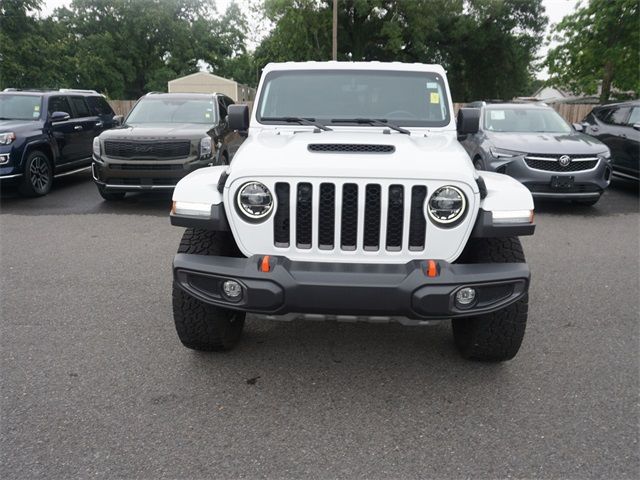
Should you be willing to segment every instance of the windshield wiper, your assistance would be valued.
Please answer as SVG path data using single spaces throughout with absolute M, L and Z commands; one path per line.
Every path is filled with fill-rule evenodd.
M 412 133 L 408 130 L 403 128 L 396 125 L 390 123 L 385 119 L 356 118 L 350 119 L 332 119 L 331 122 L 334 123 L 349 123 L 366 124 L 378 126 L 384 126 L 397 131 L 404 134 L 410 135 Z
M 262 117 L 261 120 L 268 121 L 283 121 L 289 123 L 298 123 L 304 125 L 315 126 L 315 127 L 325 131 L 332 131 L 332 129 L 321 123 L 315 121 L 315 118 L 289 117 Z

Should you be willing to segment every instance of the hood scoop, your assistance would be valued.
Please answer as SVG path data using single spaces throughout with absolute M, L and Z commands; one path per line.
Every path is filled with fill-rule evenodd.
M 318 143 L 314 144 L 309 144 L 307 149 L 311 152 L 322 153 L 377 153 L 384 154 L 393 153 L 395 150 L 395 146 L 391 145 L 369 144 L 359 144 L 337 143 Z

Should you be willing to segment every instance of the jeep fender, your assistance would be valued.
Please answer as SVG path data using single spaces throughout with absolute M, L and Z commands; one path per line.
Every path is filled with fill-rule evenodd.
M 534 206 L 532 195 L 529 190 L 522 184 L 513 178 L 507 175 L 485 171 L 479 173 L 485 183 L 487 191 L 487 196 L 480 202 L 480 208 L 486 211 L 502 211 L 533 210 Z
M 218 205 L 223 203 L 223 197 L 218 187 L 221 176 L 230 168 L 226 165 L 220 165 L 197 169 L 186 176 L 177 183 L 172 197 L 173 201 L 197 203 L 208 203 L 214 205 Z

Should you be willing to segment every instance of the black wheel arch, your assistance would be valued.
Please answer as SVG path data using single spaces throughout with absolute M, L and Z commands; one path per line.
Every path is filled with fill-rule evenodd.
M 24 167 L 26 160 L 31 153 L 36 150 L 41 151 L 47 156 L 50 162 L 53 173 L 55 174 L 56 165 L 58 156 L 57 153 L 57 149 L 54 149 L 49 142 L 44 139 L 39 139 L 27 143 L 24 148 L 21 160 L 21 166 Z

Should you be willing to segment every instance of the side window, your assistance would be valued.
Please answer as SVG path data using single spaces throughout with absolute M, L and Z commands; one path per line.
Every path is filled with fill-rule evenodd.
M 640 107 L 634 107 L 632 110 L 631 114 L 627 123 L 630 125 L 632 125 L 640 123 Z
M 93 115 L 99 116 L 103 115 L 107 115 L 111 116 L 115 115 L 115 114 L 107 101 L 103 97 L 99 97 L 86 97 L 87 102 Z
M 89 109 L 86 102 L 85 102 L 84 98 L 80 97 L 70 97 L 71 103 L 75 111 L 75 117 L 78 118 L 88 117 L 91 116 Z
M 218 101 L 220 117 L 221 120 L 225 120 L 227 116 L 227 107 L 223 99 L 223 97 L 218 97 Z
M 599 109 L 601 110 L 597 110 L 593 113 L 596 118 L 604 122 L 606 122 L 607 117 L 611 114 L 612 110 L 610 109 Z
M 608 123 L 619 125 L 626 125 L 629 117 L 630 107 L 620 107 L 613 110 L 611 114 L 607 119 Z
M 55 97 L 50 97 L 48 104 L 48 113 L 50 114 L 57 111 L 64 112 L 69 113 L 67 114 L 72 115 L 72 111 L 66 97 L 60 96 Z

